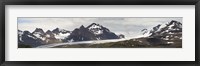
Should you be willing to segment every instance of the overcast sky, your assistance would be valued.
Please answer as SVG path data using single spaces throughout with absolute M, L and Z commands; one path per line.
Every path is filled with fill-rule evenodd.
M 102 17 L 88 18 L 90 17 L 84 18 L 77 18 L 79 17 L 73 18 L 39 18 L 23 17 L 19 17 L 17 21 L 18 23 L 18 29 L 21 30 L 27 30 L 31 32 L 35 30 L 35 28 L 41 28 L 45 31 L 50 30 L 52 30 L 58 27 L 59 28 L 69 30 L 71 31 L 75 29 L 75 28 L 79 28 L 82 24 L 83 25 L 86 27 L 92 23 L 97 23 L 103 26 L 108 28 L 111 31 L 117 34 L 123 34 L 127 37 L 134 37 L 141 34 L 141 30 L 145 28 L 151 28 L 159 24 L 165 24 L 171 21 L 171 20 L 175 20 L 181 22 L 182 22 L 182 18 L 180 17 L 167 17 L 157 18 L 137 17 Z

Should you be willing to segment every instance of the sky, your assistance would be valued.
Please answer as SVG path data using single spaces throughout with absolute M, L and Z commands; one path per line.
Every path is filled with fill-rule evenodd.
M 182 24 L 182 17 L 55 17 L 57 18 L 49 17 L 42 18 L 40 17 L 18 17 L 17 21 L 18 25 L 18 29 L 21 30 L 27 30 L 31 32 L 32 32 L 37 28 L 41 28 L 45 31 L 50 30 L 52 30 L 56 28 L 59 28 L 67 30 L 72 31 L 76 28 L 78 28 L 82 25 L 86 27 L 91 24 L 94 23 L 100 24 L 101 25 L 107 28 L 112 32 L 116 33 L 117 34 L 124 34 L 126 38 L 127 37 L 135 37 L 142 34 L 141 30 L 147 28 L 145 29 L 150 29 L 155 26 L 159 24 L 165 24 L 171 21 L 171 20 L 175 20 L 181 22 Z

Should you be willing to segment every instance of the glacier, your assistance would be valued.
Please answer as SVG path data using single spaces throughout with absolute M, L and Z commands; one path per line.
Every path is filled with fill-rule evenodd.
M 56 43 L 52 44 L 42 45 L 35 48 L 49 48 L 63 45 L 67 45 L 80 44 L 98 44 L 102 43 L 115 42 L 127 40 L 134 39 L 132 38 L 124 38 L 120 39 L 116 39 L 102 40 L 98 40 L 86 41 L 72 42 L 60 43 Z

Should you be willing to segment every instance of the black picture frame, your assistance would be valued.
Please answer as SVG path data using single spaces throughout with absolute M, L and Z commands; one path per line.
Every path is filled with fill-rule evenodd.
M 3 0 L 0 2 L 1 4 L 0 8 L 1 12 L 0 17 L 1 22 L 0 27 L 0 49 L 0 60 L 1 66 L 198 66 L 200 65 L 199 52 L 200 48 L 199 41 L 199 34 L 200 10 L 200 0 Z M 5 5 L 195 5 L 195 31 L 196 35 L 195 40 L 195 61 L 5 61 L 5 15 Z

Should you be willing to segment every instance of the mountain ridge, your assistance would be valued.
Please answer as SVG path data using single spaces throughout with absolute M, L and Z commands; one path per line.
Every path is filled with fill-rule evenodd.
M 36 45 L 40 44 L 41 45 L 54 43 L 69 42 L 83 41 L 98 40 L 114 39 L 118 39 L 126 37 L 125 36 L 121 34 L 119 35 L 117 35 L 109 30 L 108 28 L 102 26 L 102 25 L 94 23 L 91 24 L 86 27 L 82 25 L 78 28 L 76 28 L 72 31 L 69 31 L 64 29 L 56 28 L 51 31 L 52 30 L 47 30 L 45 33 L 42 28 L 37 28 L 31 33 L 32 32 L 28 32 L 33 35 L 30 36 L 38 39 L 40 39 L 40 43 L 33 43 L 33 44 L 38 44 Z M 21 34 L 23 33 L 19 33 L 22 31 L 20 30 L 18 30 L 18 39 L 22 39 L 21 38 Z M 27 44 L 26 42 L 22 42 L 19 40 L 18 40 L 19 44 Z M 26 39 L 23 40 L 27 41 Z M 35 42 L 37 42 L 36 39 Z

